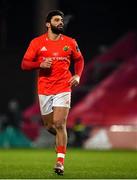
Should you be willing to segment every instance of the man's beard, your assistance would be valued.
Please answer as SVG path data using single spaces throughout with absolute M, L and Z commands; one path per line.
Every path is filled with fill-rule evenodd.
M 64 26 L 60 27 L 60 25 L 56 26 L 58 27 L 52 25 L 51 23 L 51 29 L 54 34 L 59 34 L 64 32 Z

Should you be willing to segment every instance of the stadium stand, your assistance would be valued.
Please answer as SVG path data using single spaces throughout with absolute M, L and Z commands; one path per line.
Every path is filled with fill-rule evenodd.
M 108 76 L 94 87 L 86 96 L 86 97 L 73 107 L 70 113 L 69 117 L 68 126 L 71 127 L 75 124 L 76 119 L 81 118 L 82 122 L 87 125 L 115 125 L 113 124 L 137 125 L 137 117 L 136 119 L 137 114 L 136 110 L 137 106 L 136 102 L 137 96 L 137 83 L 136 79 L 137 73 L 137 34 L 134 32 L 130 32 L 123 38 L 119 41 L 105 54 L 98 56 L 98 61 L 103 63 L 109 61 L 112 59 L 116 61 L 120 59 L 122 61 L 117 68 Z M 81 83 L 85 83 L 88 78 L 92 73 L 93 65 L 95 58 L 89 67 L 88 65 L 85 74 L 85 80 Z

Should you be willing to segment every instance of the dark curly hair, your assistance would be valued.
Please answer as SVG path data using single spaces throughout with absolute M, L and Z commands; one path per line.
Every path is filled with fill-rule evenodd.
M 46 18 L 46 22 L 50 22 L 53 16 L 57 16 L 58 15 L 62 17 L 63 19 L 64 17 L 64 13 L 62 11 L 58 10 L 53 10 L 49 12 Z

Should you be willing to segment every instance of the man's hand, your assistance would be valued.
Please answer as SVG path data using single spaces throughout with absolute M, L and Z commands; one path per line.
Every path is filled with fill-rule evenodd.
M 74 77 L 73 75 L 69 81 L 70 85 L 73 86 L 77 86 L 78 85 L 80 81 L 80 77 L 78 75 L 74 75 Z
M 50 58 L 45 58 L 43 62 L 41 62 L 40 67 L 44 69 L 49 68 L 51 67 L 52 63 L 52 59 Z

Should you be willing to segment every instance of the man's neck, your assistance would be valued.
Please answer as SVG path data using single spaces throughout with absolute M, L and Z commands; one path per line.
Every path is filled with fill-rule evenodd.
M 60 38 L 61 34 L 54 34 L 53 32 L 49 31 L 48 32 L 48 38 L 51 40 L 55 41 L 59 39 Z

